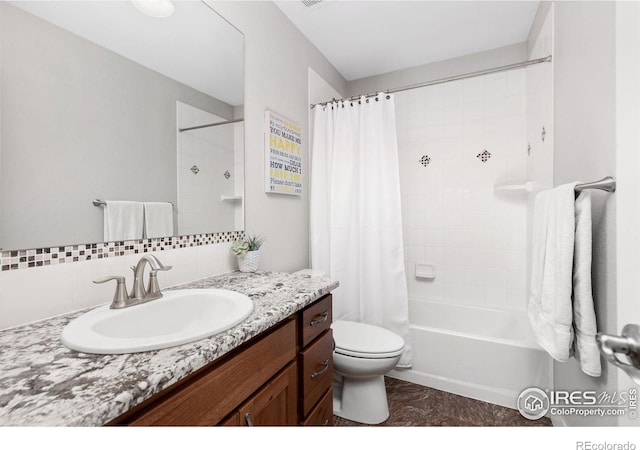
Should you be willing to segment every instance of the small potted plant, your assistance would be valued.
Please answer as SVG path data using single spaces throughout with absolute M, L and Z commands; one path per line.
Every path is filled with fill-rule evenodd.
M 247 235 L 244 239 L 234 242 L 231 248 L 231 250 L 237 257 L 239 268 L 241 272 L 255 272 L 258 267 L 260 254 L 259 250 L 264 241 L 263 237 L 256 235 Z

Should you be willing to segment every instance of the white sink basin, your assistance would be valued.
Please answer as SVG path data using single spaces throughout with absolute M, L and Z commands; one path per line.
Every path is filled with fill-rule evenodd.
M 253 303 L 246 295 L 223 289 L 190 289 L 163 292 L 163 297 L 146 303 L 121 309 L 110 309 L 108 305 L 97 308 L 75 319 L 64 328 L 61 338 L 64 345 L 73 350 L 89 353 L 106 354 L 121 354 L 161 349 L 196 341 L 226 330 L 238 324 L 248 317 L 253 310 Z

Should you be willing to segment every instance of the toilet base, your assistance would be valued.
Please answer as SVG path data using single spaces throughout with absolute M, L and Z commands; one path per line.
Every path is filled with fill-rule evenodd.
M 389 416 L 388 404 L 384 379 L 384 376 L 380 375 L 369 378 L 357 378 L 351 379 L 346 376 L 342 376 L 340 381 L 334 380 L 333 412 L 336 416 L 353 421 L 366 424 L 379 424 L 385 421 Z

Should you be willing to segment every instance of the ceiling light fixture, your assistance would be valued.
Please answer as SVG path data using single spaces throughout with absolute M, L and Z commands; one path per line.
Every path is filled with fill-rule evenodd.
M 159 18 L 164 18 L 168 17 L 173 14 L 174 10 L 174 6 L 172 0 L 131 0 L 134 6 L 141 12 L 152 17 Z

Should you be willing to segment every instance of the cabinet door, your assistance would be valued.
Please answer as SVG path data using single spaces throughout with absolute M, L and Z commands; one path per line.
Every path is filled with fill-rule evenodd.
M 291 361 L 296 356 L 296 321 L 289 321 L 284 324 L 222 362 L 205 371 L 143 409 L 127 420 L 129 424 L 139 426 L 208 426 L 217 424 L 253 393 L 257 391 Z
M 273 426 L 296 425 L 297 421 L 297 376 L 296 363 L 293 362 L 282 371 L 255 394 L 251 397 L 238 409 L 239 415 L 242 425 L 255 426 Z

